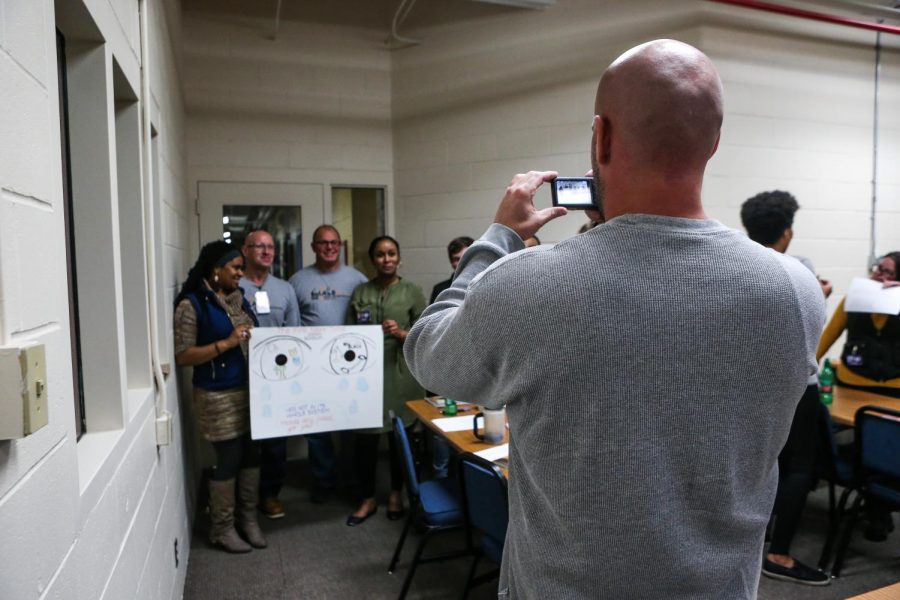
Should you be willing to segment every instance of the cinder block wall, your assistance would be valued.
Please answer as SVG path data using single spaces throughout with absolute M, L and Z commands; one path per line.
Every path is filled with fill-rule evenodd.
M 787 189 L 796 195 L 801 205 L 790 253 L 811 257 L 821 276 L 834 281 L 830 310 L 839 302 L 853 277 L 866 275 L 869 248 L 873 165 L 874 33 L 703 3 L 636 2 L 621 6 L 568 0 L 546 12 L 412 31 L 424 44 L 394 53 L 394 153 L 398 228 L 406 245 L 405 273 L 426 289 L 448 275 L 445 246 L 454 235 L 479 235 L 489 225 L 504 188 L 514 174 L 531 169 L 555 169 L 569 175 L 581 175 L 589 166 L 590 122 L 597 82 L 606 64 L 626 48 L 649 39 L 672 36 L 705 50 L 717 64 L 725 84 L 726 113 L 720 148 L 708 167 L 703 193 L 708 215 L 740 230 L 739 207 L 743 200 L 762 190 Z M 882 57 L 878 150 L 879 173 L 876 254 L 900 247 L 897 223 L 897 159 L 898 60 L 897 40 L 888 39 Z M 575 233 L 584 220 L 578 213 L 552 223 L 539 236 L 552 243 Z M 538 206 L 549 206 L 549 194 L 538 194 Z
M 52 0 L 11 0 L 0 3 L 0 274 L 0 346 L 18 346 L 33 342 L 46 346 L 50 424 L 27 438 L 0 443 L 0 599 L 181 598 L 189 546 L 189 495 L 184 473 L 183 430 L 174 375 L 166 381 L 167 408 L 174 416 L 174 443 L 157 449 L 155 431 L 157 394 L 150 388 L 141 393 L 113 395 L 111 426 L 99 413 L 87 414 L 88 433 L 76 443 L 74 400 L 67 291 L 56 48 L 57 8 Z M 160 302 L 163 360 L 171 361 L 171 301 L 176 280 L 184 277 L 189 213 L 185 184 L 182 98 L 176 65 L 179 10 L 176 1 L 148 2 L 151 58 L 151 103 L 157 150 L 155 211 L 158 219 L 160 274 L 152 290 Z M 93 54 L 98 58 L 104 127 L 113 125 L 113 88 L 130 88 L 140 93 L 140 32 L 137 0 L 114 0 L 82 3 L 78 0 L 66 0 L 58 5 L 73 8 L 85 19 L 68 22 L 73 40 L 88 31 Z M 110 345 L 124 338 L 122 297 L 114 293 L 99 331 L 84 332 L 84 339 Z M 119 245 L 98 227 L 95 234 L 110 251 L 78 260 L 123 262 Z M 116 154 L 115 134 L 80 158 L 96 164 Z M 105 200 L 109 208 L 119 205 L 114 166 L 106 165 Z M 109 386 L 118 386 L 125 364 L 109 364 Z M 83 288 L 82 309 L 98 311 L 99 303 Z M 133 176 L 141 166 L 137 161 L 120 166 Z M 175 565 L 175 543 L 181 556 Z
M 390 122 L 390 55 L 382 46 L 382 36 L 375 29 L 283 22 L 274 40 L 270 21 L 185 14 L 185 52 L 184 79 L 188 112 L 188 175 L 192 194 L 196 195 L 198 182 L 269 182 L 315 184 L 321 187 L 325 221 L 331 220 L 330 199 L 332 185 L 367 185 L 385 187 L 387 205 L 392 206 L 393 180 L 392 132 Z M 393 213 L 388 209 L 387 220 L 392 223 Z

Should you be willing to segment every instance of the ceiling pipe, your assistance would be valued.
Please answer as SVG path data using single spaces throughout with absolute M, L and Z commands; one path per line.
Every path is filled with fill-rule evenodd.
M 742 7 L 813 20 L 885 33 L 900 35 L 900 27 L 892 26 L 879 23 L 874 23 L 863 20 L 785 6 L 757 0 L 709 0 L 711 2 Z
M 389 37 L 385 40 L 385 44 L 392 49 L 397 49 L 422 44 L 421 40 L 409 38 L 400 35 L 398 31 L 399 26 L 405 21 L 411 11 L 417 0 L 401 0 L 393 17 Z
M 868 261 L 868 265 L 874 265 L 876 261 L 875 250 L 877 246 L 877 224 L 876 220 L 878 181 L 879 103 L 881 71 L 881 32 L 877 32 L 876 37 L 876 43 L 875 47 L 876 53 L 874 79 L 873 136 L 872 170 L 871 189 L 870 230 L 870 245 Z
M 277 0 L 274 28 L 271 40 L 276 41 L 279 30 L 282 4 L 282 0 Z

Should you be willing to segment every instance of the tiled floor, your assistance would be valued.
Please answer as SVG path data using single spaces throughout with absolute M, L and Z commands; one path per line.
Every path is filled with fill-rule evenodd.
M 386 520 L 384 506 L 364 524 L 354 528 L 346 527 L 344 520 L 353 507 L 351 499 L 338 496 L 324 506 L 310 503 L 300 473 L 306 470 L 304 462 L 291 465 L 292 475 L 281 496 L 288 516 L 276 521 L 262 520 L 270 547 L 247 555 L 229 555 L 210 547 L 206 540 L 208 516 L 200 514 L 196 520 L 184 596 L 185 600 L 240 599 L 268 600 L 354 598 L 396 598 L 419 536 L 411 534 L 396 574 L 387 574 L 387 567 L 403 523 Z M 841 599 L 879 587 L 900 581 L 900 530 L 883 543 L 866 542 L 860 534 L 855 536 L 849 550 L 842 577 L 826 587 L 809 587 L 762 578 L 759 590 L 760 600 L 814 599 L 819 600 Z M 469 559 L 458 559 L 453 561 L 423 565 L 417 573 L 408 598 L 413 599 L 460 598 Z M 810 496 L 801 530 L 793 545 L 793 554 L 810 565 L 815 564 L 823 543 L 827 506 L 827 494 L 824 487 Z M 461 535 L 448 534 L 434 545 L 432 551 L 463 547 Z M 487 583 L 469 597 L 476 600 L 495 598 L 496 587 Z

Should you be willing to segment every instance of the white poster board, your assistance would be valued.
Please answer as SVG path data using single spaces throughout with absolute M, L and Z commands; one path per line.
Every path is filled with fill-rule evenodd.
M 318 432 L 377 427 L 382 426 L 383 406 L 383 333 L 380 324 L 325 327 L 253 328 L 249 354 L 251 435 L 254 440 Z
M 900 314 L 900 287 L 884 288 L 882 283 L 874 280 L 863 278 L 854 278 L 848 290 L 845 301 L 845 311 L 894 315 Z

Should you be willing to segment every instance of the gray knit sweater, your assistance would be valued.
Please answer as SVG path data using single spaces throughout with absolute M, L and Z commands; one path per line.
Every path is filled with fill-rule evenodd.
M 610 598 L 723 599 L 756 597 L 765 530 L 777 485 L 776 459 L 788 433 L 794 409 L 815 366 L 814 354 L 826 312 L 817 279 L 797 261 L 767 249 L 715 221 L 628 214 L 558 244 L 511 253 L 524 247 L 515 232 L 495 224 L 465 254 L 454 282 L 418 320 L 405 343 L 406 360 L 417 379 L 429 389 L 454 398 L 493 407 L 507 405 L 510 424 L 510 519 L 501 574 L 500 598 Z

